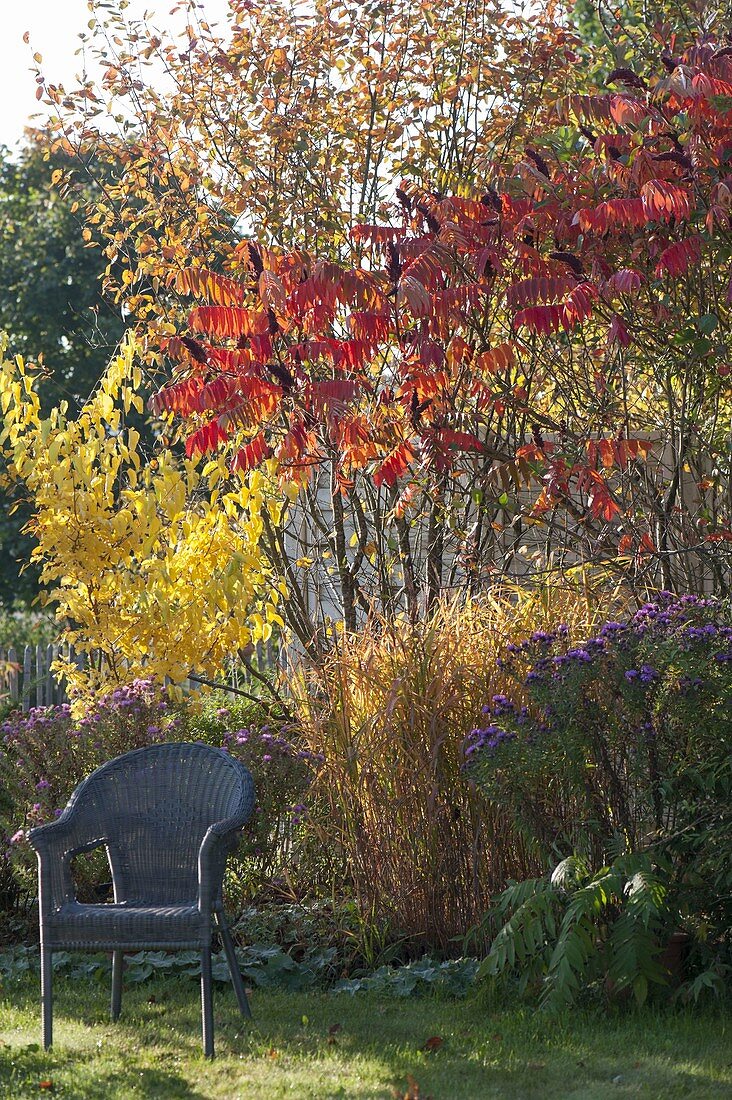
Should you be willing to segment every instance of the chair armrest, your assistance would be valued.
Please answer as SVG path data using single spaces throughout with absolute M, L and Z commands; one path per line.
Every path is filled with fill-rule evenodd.
M 65 902 L 75 899 L 74 886 L 70 868 L 72 859 L 77 855 L 106 843 L 106 838 L 100 828 L 92 829 L 90 821 L 83 815 L 75 814 L 68 807 L 58 820 L 29 830 L 27 838 L 31 846 L 36 850 L 39 864 L 39 906 L 42 919 Z
M 242 828 L 250 814 L 248 813 L 244 821 L 240 821 L 238 817 L 229 819 L 210 826 L 205 835 L 199 850 L 198 868 L 199 888 L 199 911 L 208 913 L 221 892 L 226 859 L 235 846 Z
M 226 860 L 235 845 L 241 830 L 251 816 L 255 805 L 255 791 L 253 779 L 248 770 L 239 763 L 242 784 L 239 809 L 234 815 L 213 824 L 209 827 L 200 846 L 198 862 L 199 896 L 199 908 L 202 913 L 210 913 L 212 906 L 220 899 Z

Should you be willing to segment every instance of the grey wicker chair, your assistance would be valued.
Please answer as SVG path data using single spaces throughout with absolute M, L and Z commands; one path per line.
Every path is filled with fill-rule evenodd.
M 78 786 L 58 821 L 30 830 L 28 839 L 38 853 L 43 1041 L 47 1049 L 52 1043 L 52 951 L 87 949 L 113 951 L 111 1013 L 114 1020 L 120 1015 L 124 950 L 135 949 L 198 949 L 201 953 L 202 1026 L 204 1054 L 214 1056 L 211 963 L 211 943 L 214 917 L 222 940 L 241 1015 L 251 1015 L 232 940 L 223 915 L 222 884 L 225 863 L 254 807 L 254 783 L 248 770 L 226 753 L 204 744 L 160 744 L 132 751 L 101 766 Z M 112 874 L 114 902 L 106 904 L 84 904 L 77 901 L 70 867 L 74 855 L 105 846 Z

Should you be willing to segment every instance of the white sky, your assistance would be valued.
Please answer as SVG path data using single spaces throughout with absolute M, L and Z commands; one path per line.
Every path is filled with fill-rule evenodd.
M 71 85 L 73 76 L 81 70 L 81 58 L 73 56 L 80 45 L 79 34 L 85 30 L 91 17 L 86 0 L 0 0 L 2 12 L 2 28 L 0 32 L 0 145 L 13 147 L 21 137 L 30 115 L 41 109 L 35 98 L 36 87 L 32 70 L 32 53 L 39 52 L 43 59 L 42 67 L 49 83 Z M 126 14 L 139 17 L 146 11 L 154 13 L 156 25 L 163 27 L 178 26 L 180 17 L 174 19 L 169 13 L 176 0 L 131 0 Z M 224 24 L 228 0 L 202 0 L 202 7 L 209 22 Z M 23 35 L 27 30 L 30 35 L 30 45 L 24 45 Z

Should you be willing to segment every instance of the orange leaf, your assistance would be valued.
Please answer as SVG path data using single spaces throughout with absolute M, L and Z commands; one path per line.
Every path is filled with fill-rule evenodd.
M 648 111 L 647 107 L 637 99 L 616 94 L 612 99 L 610 111 L 612 119 L 622 127 L 630 125 L 638 128 L 647 117 Z
M 266 312 L 250 310 L 239 307 L 211 306 L 201 306 L 193 309 L 189 316 L 189 327 L 195 331 L 202 331 L 219 338 L 237 339 L 242 336 L 246 337 L 266 334 L 268 330 L 268 320 Z
M 513 365 L 515 358 L 515 352 L 513 343 L 504 343 L 479 354 L 476 358 L 475 365 L 477 370 L 485 374 L 494 374 L 507 369 Z
M 286 304 L 286 297 L 284 288 L 279 276 L 270 270 L 265 269 L 260 273 L 259 280 L 259 292 L 260 298 L 266 306 L 280 313 L 284 312 Z
M 642 198 L 628 198 L 626 199 L 613 199 L 602 202 L 593 208 L 586 208 L 579 210 L 574 219 L 579 226 L 582 232 L 593 231 L 601 234 L 617 228 L 636 228 L 644 226 L 648 219 L 646 207 Z
M 641 189 L 641 194 L 644 211 L 648 220 L 689 219 L 691 211 L 691 202 L 689 192 L 681 186 L 661 180 L 649 180 Z
M 197 298 L 203 298 L 207 303 L 223 306 L 233 306 L 240 305 L 244 299 L 244 289 L 242 285 L 234 280 L 217 274 L 205 268 L 186 268 L 180 271 L 175 272 L 171 280 L 178 294 L 189 294 Z

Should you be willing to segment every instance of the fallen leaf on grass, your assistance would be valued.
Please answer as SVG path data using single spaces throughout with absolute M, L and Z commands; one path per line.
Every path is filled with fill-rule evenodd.
M 327 1043 L 332 1046 L 336 1045 L 336 1040 L 335 1035 L 341 1030 L 342 1026 L 340 1023 L 334 1023 L 329 1027 L 328 1032 L 328 1036 Z
M 53 1079 L 44 1079 L 39 1082 L 38 1086 L 40 1090 L 48 1091 L 52 1091 L 54 1087 Z
M 417 1081 L 412 1075 L 407 1075 L 407 1087 L 406 1092 L 402 1092 L 401 1087 L 392 1089 L 395 1100 L 432 1100 L 432 1098 L 423 1094 Z
M 427 1052 L 433 1052 L 440 1049 L 444 1042 L 442 1037 L 435 1035 L 427 1039 L 421 1049 Z
M 279 1051 L 273 1047 L 268 1050 L 268 1057 L 271 1059 L 275 1059 L 279 1057 Z

